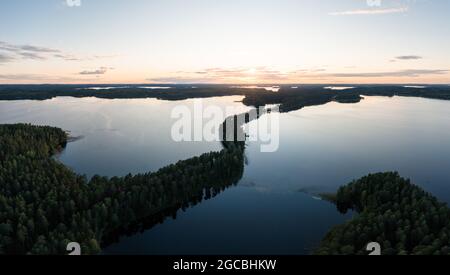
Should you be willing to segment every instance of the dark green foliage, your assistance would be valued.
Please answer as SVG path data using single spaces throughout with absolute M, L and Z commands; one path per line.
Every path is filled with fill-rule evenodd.
M 169 85 L 172 89 L 147 89 L 140 87 L 142 85 L 124 85 L 128 88 L 121 88 L 106 90 L 95 90 L 89 89 L 93 85 L 0 85 L 0 100 L 21 100 L 26 99 L 39 100 L 43 100 L 61 96 L 68 96 L 80 98 L 87 97 L 94 97 L 108 99 L 152 98 L 168 100 L 182 100 L 192 98 L 203 98 L 238 95 L 243 95 L 255 93 L 270 93 L 262 89 L 231 88 L 229 85 L 196 85 L 196 88 L 192 88 L 192 85 Z M 94 85 L 94 87 L 106 87 L 110 85 Z
M 359 85 L 354 89 L 342 91 L 336 90 L 328 90 L 324 89 L 324 85 L 303 85 L 296 89 L 292 89 L 289 87 L 282 87 L 278 93 L 248 93 L 243 101 L 244 105 L 253 106 L 264 106 L 268 104 L 280 104 L 280 112 L 287 112 L 294 111 L 308 106 L 321 105 L 333 101 L 344 103 L 358 103 L 362 98 L 362 96 L 397 96 L 418 97 L 447 100 L 450 100 L 450 87 L 443 85 L 432 85 L 426 88 L 420 89 L 386 85 Z
M 408 255 L 412 254 L 439 255 L 450 255 L 450 210 L 446 204 L 441 203 L 434 197 L 409 181 L 400 177 L 397 173 L 380 173 L 367 176 L 340 188 L 336 197 L 337 208 L 344 213 L 351 209 L 357 211 L 358 215 L 344 225 L 340 225 L 331 230 L 322 242 L 315 254 L 368 254 L 366 247 L 369 242 L 377 242 L 382 246 L 382 255 Z
M 88 183 L 86 177 L 78 175 L 51 157 L 53 153 L 66 145 L 67 135 L 61 129 L 20 124 L 18 125 L 0 125 L 0 254 L 66 254 L 66 247 L 69 242 L 77 242 L 81 244 L 83 254 L 94 254 L 99 252 L 101 243 L 111 233 L 118 229 L 153 215 L 159 215 L 168 209 L 185 208 L 216 195 L 239 180 L 243 172 L 243 147 L 231 146 L 222 152 L 210 153 L 171 165 L 156 172 L 132 176 L 108 178 L 95 176 Z
M 268 105 L 279 104 L 281 112 L 287 112 L 297 110 L 307 106 L 319 105 L 334 101 L 344 103 L 357 103 L 365 96 L 403 96 L 450 100 L 450 87 L 446 85 L 430 85 L 425 88 L 410 88 L 397 85 L 359 85 L 353 89 L 342 91 L 324 89 L 325 85 L 302 85 L 297 89 L 293 89 L 289 86 L 281 86 L 280 91 L 276 93 L 267 91 L 263 89 L 232 88 L 228 85 L 197 85 L 196 89 L 189 85 L 170 85 L 172 89 L 158 89 L 152 90 L 144 89 L 137 85 L 125 85 L 129 87 L 106 90 L 96 90 L 88 89 L 91 85 L 0 85 L 0 100 L 20 100 L 25 99 L 42 100 L 60 96 L 85 97 L 95 97 L 108 99 L 121 98 L 155 98 L 167 100 L 182 100 L 192 98 L 202 98 L 237 95 L 245 96 L 243 103 L 248 106 L 258 107 Z M 105 85 L 96 85 L 101 87 Z

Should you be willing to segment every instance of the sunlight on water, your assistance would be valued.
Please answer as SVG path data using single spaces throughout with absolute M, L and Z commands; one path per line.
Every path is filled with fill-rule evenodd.
M 410 88 L 421 89 L 428 88 L 425 86 L 402 86 L 405 88 Z
M 356 87 L 351 87 L 335 86 L 331 86 L 327 87 L 324 87 L 324 89 L 333 90 L 341 91 L 346 90 L 353 89 Z
M 278 91 L 282 88 L 279 86 L 234 86 L 231 88 L 236 88 L 253 89 L 265 89 L 267 91 L 276 92 L 280 92 Z
M 148 89 L 152 90 L 159 89 L 171 89 L 174 87 L 170 87 L 156 86 L 142 86 L 137 88 L 144 89 Z

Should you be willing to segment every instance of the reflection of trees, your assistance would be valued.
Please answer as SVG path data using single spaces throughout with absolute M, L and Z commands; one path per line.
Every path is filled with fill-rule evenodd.
M 249 112 L 227 118 L 219 129 L 224 149 L 220 152 L 209 153 L 165 167 L 157 172 L 123 177 L 107 178 L 96 176 L 89 181 L 51 158 L 52 154 L 64 147 L 68 137 L 61 129 L 26 125 L 0 125 L 0 254 L 66 254 L 66 244 L 75 241 L 81 243 L 83 254 L 94 254 L 100 251 L 100 243 L 108 243 L 120 234 L 148 228 L 180 210 L 189 208 L 220 193 L 227 188 L 237 183 L 242 176 L 244 167 L 245 134 L 242 126 L 259 117 L 265 113 L 255 109 Z M 299 91 L 282 90 L 278 93 L 268 93 L 261 91 L 240 90 L 235 93 L 245 94 L 244 104 L 263 107 L 267 104 L 280 104 L 282 113 L 307 106 L 321 104 L 334 100 L 340 102 L 359 102 L 361 95 L 406 96 L 416 96 L 441 99 L 450 99 L 450 88 L 439 86 L 422 89 L 377 86 L 356 88 L 350 91 L 324 91 L 319 87 L 303 88 Z M 412 199 L 425 200 L 425 206 L 433 205 L 433 215 L 423 219 L 416 215 L 410 222 L 420 221 L 430 223 L 407 235 L 398 233 L 401 238 L 413 238 L 418 252 L 431 251 L 449 254 L 448 245 L 436 250 L 433 240 L 448 242 L 449 231 L 435 231 L 441 228 L 441 221 L 449 221 L 448 208 L 437 208 L 433 198 L 413 195 Z M 14 93 L 16 86 L 2 89 L 0 97 L 11 99 L 33 98 L 42 99 L 64 94 L 69 96 L 59 89 L 43 94 L 36 88 L 25 87 L 21 93 Z M 95 96 L 111 98 L 124 97 L 129 98 L 163 96 L 156 93 L 137 90 L 133 93 L 125 91 L 95 92 L 71 91 L 76 96 Z M 229 89 L 217 88 L 209 94 L 204 88 L 205 94 L 198 96 L 198 90 L 187 89 L 176 93 L 163 93 L 172 99 L 230 95 Z M 343 236 L 349 240 L 357 235 L 351 234 L 335 234 L 336 238 L 331 235 L 330 245 L 341 242 Z M 391 247 L 390 252 L 413 252 L 409 241 L 405 247 Z M 389 222 L 410 212 L 401 210 L 398 214 L 388 216 Z M 323 251 L 336 251 L 337 246 L 325 247 Z M 355 251 L 361 247 L 346 246 L 346 251 Z M 414 210 L 417 205 L 404 204 Z M 435 230 L 433 235 L 427 235 L 428 230 Z M 355 198 L 343 202 L 355 203 Z M 395 206 L 380 209 L 395 210 Z M 408 188 L 417 194 L 422 191 Z M 389 193 L 383 192 L 383 196 L 389 197 Z M 367 195 L 357 193 L 362 198 Z M 403 207 L 403 200 L 398 203 Z
M 61 129 L 48 127 L 37 127 L 29 125 L 0 125 L 0 146 L 1 150 L 0 175 L 0 254 L 66 254 L 66 244 L 76 241 L 81 244 L 83 254 L 94 254 L 100 251 L 100 243 L 106 243 L 121 233 L 132 232 L 139 228 L 146 228 L 181 209 L 185 209 L 217 195 L 240 180 L 242 176 L 244 167 L 243 147 L 232 144 L 220 152 L 212 152 L 167 166 L 154 173 L 139 174 L 133 176 L 106 178 L 95 175 L 89 182 L 52 158 L 52 154 L 66 144 L 67 136 Z
M 181 190 L 168 191 L 174 196 L 170 199 L 171 203 L 168 203 L 151 214 L 128 224 L 110 231 L 103 239 L 103 244 L 107 245 L 119 240 L 119 237 L 123 235 L 129 235 L 147 230 L 160 223 L 163 223 L 166 218 L 171 217 L 175 219 L 179 210 L 186 211 L 187 209 L 198 205 L 204 201 L 214 198 L 227 189 L 239 182 L 243 175 L 244 168 L 243 153 L 240 148 L 235 147 L 224 150 L 219 153 L 212 153 L 207 156 L 200 157 L 201 162 L 198 165 L 208 164 L 207 167 L 212 169 L 203 170 L 193 175 L 194 179 L 183 182 L 183 177 L 177 179 L 177 186 L 182 187 Z M 195 157 L 194 162 L 199 161 Z
M 345 103 L 358 103 L 363 96 L 406 96 L 450 100 L 450 87 L 443 85 L 430 85 L 425 88 L 413 88 L 394 85 L 359 85 L 350 90 L 341 91 L 324 89 L 324 85 L 303 85 L 297 89 L 293 89 L 289 86 L 282 86 L 279 92 L 275 93 L 261 89 L 231 88 L 227 85 L 201 85 L 194 89 L 190 86 L 172 85 L 170 92 L 163 89 L 148 90 L 133 86 L 126 88 L 120 88 L 108 90 L 96 90 L 82 89 L 90 86 L 56 85 L 2 85 L 0 89 L 0 100 L 14 100 L 27 99 L 42 100 L 60 96 L 85 97 L 95 97 L 108 99 L 135 98 L 154 98 L 168 100 L 180 100 L 196 98 L 206 98 L 238 95 L 245 96 L 243 103 L 248 106 L 258 107 L 273 104 L 280 104 L 281 112 L 287 112 L 297 110 L 307 106 L 319 105 L 334 101 Z
M 196 181 L 190 182 L 181 182 L 179 185 L 189 189 L 190 196 L 185 196 L 186 190 L 182 192 L 169 192 L 173 194 L 184 194 L 179 198 L 174 198 L 174 202 L 146 217 L 133 222 L 110 231 L 103 239 L 103 244 L 110 244 L 119 240 L 120 236 L 132 234 L 145 231 L 160 223 L 163 223 L 166 218 L 171 217 L 175 219 L 179 210 L 184 210 L 197 205 L 204 201 L 215 197 L 228 188 L 238 183 L 243 176 L 244 168 L 244 155 L 246 135 L 243 130 L 243 126 L 248 123 L 258 119 L 263 115 L 271 112 L 271 109 L 259 108 L 255 108 L 246 113 L 241 114 L 228 117 L 220 126 L 220 135 L 224 149 L 219 153 L 212 153 L 206 154 L 199 158 L 193 158 L 187 162 L 202 163 L 215 163 L 222 159 L 221 165 L 212 165 L 213 169 L 196 173 L 196 177 L 203 178 L 203 185 L 198 185 Z
M 229 146 L 234 145 L 245 149 L 245 143 L 247 136 L 244 130 L 244 125 L 259 119 L 263 115 L 271 113 L 274 110 L 271 108 L 259 107 L 261 108 L 254 108 L 247 112 L 238 115 L 234 115 L 227 118 L 225 120 L 220 126 L 219 133 L 222 144 L 224 148 L 228 148 Z
M 450 233 L 450 210 L 446 204 L 440 202 L 434 197 L 419 187 L 410 183 L 410 181 L 400 177 L 398 173 L 380 173 L 369 175 L 340 188 L 333 200 L 336 204 L 339 211 L 345 213 L 351 209 L 360 213 L 347 223 L 334 227 L 327 235 L 315 253 L 327 255 L 346 255 L 351 254 L 368 255 L 367 245 L 372 242 L 378 242 L 381 246 L 383 255 L 450 255 L 449 239 Z

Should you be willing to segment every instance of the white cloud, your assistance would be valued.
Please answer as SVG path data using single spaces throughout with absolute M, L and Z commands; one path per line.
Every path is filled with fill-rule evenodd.
M 78 74 L 83 75 L 101 75 L 106 74 L 109 70 L 113 70 L 113 68 L 104 67 L 100 67 L 100 68 L 93 70 L 88 70 L 82 71 Z

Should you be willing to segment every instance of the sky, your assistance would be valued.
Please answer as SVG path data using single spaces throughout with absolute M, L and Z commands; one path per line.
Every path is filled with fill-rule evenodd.
M 0 0 L 0 84 L 68 83 L 72 84 L 181 83 L 284 84 L 297 83 L 375 83 L 450 84 L 450 1 L 440 0 L 209 0 Z

